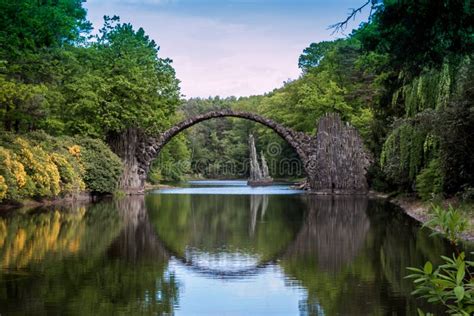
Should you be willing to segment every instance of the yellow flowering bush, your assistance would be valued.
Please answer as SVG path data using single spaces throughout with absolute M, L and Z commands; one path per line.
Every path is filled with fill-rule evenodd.
M 105 193 L 111 193 L 116 189 L 119 177 L 122 171 L 121 161 L 108 147 L 105 143 L 100 140 L 80 137 L 53 137 L 41 131 L 36 131 L 21 136 L 11 133 L 0 133 L 0 194 L 0 201 L 20 201 L 26 198 L 34 198 L 55 197 L 62 194 L 77 194 L 87 189 L 92 192 Z
M 81 153 L 81 147 L 78 145 L 74 145 L 70 147 L 69 146 L 68 150 L 70 154 L 74 157 L 75 157 L 79 158 Z
M 9 199 L 13 200 L 18 199 L 22 196 L 29 196 L 32 189 L 33 185 L 32 181 L 27 174 L 22 163 L 17 160 L 17 156 L 10 150 L 0 146 L 0 175 L 4 182 L 5 187 L 3 189 L 6 191 L 0 196 L 4 196 L 0 200 L 5 199 Z
M 14 160 L 11 163 L 11 167 L 19 188 L 21 189 L 26 186 L 27 181 L 27 177 L 28 177 L 25 171 L 23 164 L 18 161 Z
M 19 146 L 19 160 L 25 167 L 27 173 L 33 181 L 36 189 L 33 196 L 49 197 L 56 196 L 60 193 L 60 176 L 59 171 L 56 165 L 53 161 L 51 155 L 49 155 L 39 146 L 33 146 L 23 138 L 17 137 L 15 140 L 15 144 Z
M 6 184 L 4 177 L 0 175 L 0 201 L 1 201 L 5 198 L 7 193 L 8 187 Z
M 81 191 L 85 190 L 85 184 L 81 177 L 81 174 L 77 172 L 72 164 L 68 161 L 66 157 L 57 153 L 51 154 L 51 158 L 54 163 L 59 170 L 60 178 L 60 185 L 62 193 L 77 193 Z

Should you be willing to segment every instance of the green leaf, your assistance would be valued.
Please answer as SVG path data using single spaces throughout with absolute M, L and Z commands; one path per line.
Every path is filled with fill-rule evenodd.
M 425 264 L 424 269 L 423 269 L 426 275 L 427 274 L 431 274 L 432 272 L 433 267 L 430 261 L 427 261 Z
M 470 313 L 474 313 L 474 305 L 473 305 L 466 307 L 466 312 Z
M 461 284 L 464 278 L 465 274 L 465 265 L 463 262 L 458 268 L 457 274 L 456 277 L 456 281 L 458 285 Z
M 456 286 L 454 289 L 454 292 L 458 301 L 461 301 L 463 299 L 464 295 L 465 292 L 464 287 L 460 286 Z
M 425 277 L 424 277 L 417 279 L 412 282 L 417 283 L 423 282 L 427 280 Z

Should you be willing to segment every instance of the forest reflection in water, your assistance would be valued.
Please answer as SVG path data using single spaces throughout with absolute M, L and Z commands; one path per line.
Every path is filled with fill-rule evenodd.
M 181 314 L 212 313 L 255 314 L 270 313 L 320 315 L 412 315 L 421 303 L 410 297 L 411 283 L 404 278 L 406 266 L 419 266 L 427 259 L 437 262 L 439 253 L 450 253 L 442 239 L 431 238 L 415 223 L 389 204 L 360 197 L 321 197 L 306 195 L 236 195 L 150 194 L 145 197 L 135 197 L 66 209 L 50 208 L 6 214 L 0 218 L 0 314 L 155 314 L 172 313 Z

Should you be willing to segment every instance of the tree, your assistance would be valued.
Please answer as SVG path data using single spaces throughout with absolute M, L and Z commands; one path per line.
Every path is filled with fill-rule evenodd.
M 311 43 L 309 47 L 305 48 L 299 58 L 298 65 L 299 68 L 306 72 L 310 69 L 318 66 L 328 50 L 334 47 L 335 42 L 329 41 L 325 41 L 317 43 Z
M 82 1 L 74 0 L 22 0 L 16 1 L 0 0 L 0 10 L 2 17 L 0 24 L 0 117 L 6 130 L 26 131 L 42 127 L 49 124 L 44 124 L 53 113 L 49 112 L 50 102 L 58 101 L 57 95 L 50 91 L 50 85 L 61 82 L 61 76 L 64 71 L 66 50 L 73 45 L 81 43 L 85 40 L 85 35 L 91 30 L 91 25 L 86 19 L 86 11 L 82 6 Z
M 457 0 L 453 1 L 445 0 L 424 0 L 420 1 L 406 0 L 400 1 L 384 0 L 374 7 L 375 11 L 370 22 L 357 31 L 364 33 L 363 45 L 367 51 L 373 51 L 390 54 L 390 66 L 397 71 L 403 70 L 407 75 L 412 77 L 417 75 L 426 67 L 433 67 L 440 66 L 448 56 L 461 55 L 472 52 L 474 48 L 474 39 L 471 34 L 474 25 L 473 6 L 470 1 Z
M 88 74 L 89 78 L 98 78 L 94 84 L 95 89 L 90 107 L 78 107 L 74 116 L 95 127 L 107 140 L 113 151 L 121 157 L 125 164 L 125 172 L 121 182 L 122 187 L 143 185 L 143 179 L 138 177 L 137 171 L 137 158 L 135 154 L 137 148 L 141 143 L 146 141 L 146 136 L 151 135 L 167 127 L 180 100 L 179 83 L 171 66 L 171 60 L 158 58 L 158 52 L 159 48 L 155 42 L 149 38 L 141 28 L 135 31 L 131 24 L 118 24 L 118 17 L 106 17 L 104 26 L 101 30 L 96 43 L 92 45 L 94 57 L 91 70 Z M 91 112 L 95 114 L 92 118 L 88 117 Z
M 60 47 L 69 44 L 73 44 L 83 39 L 83 35 L 91 30 L 91 26 L 90 22 L 86 20 L 86 11 L 82 6 L 82 0 L 20 0 L 16 1 L 4 0 L 0 0 L 0 12 L 2 12 L 2 18 L 0 21 L 0 58 L 11 61 L 22 57 L 26 51 L 33 51 L 44 48 Z

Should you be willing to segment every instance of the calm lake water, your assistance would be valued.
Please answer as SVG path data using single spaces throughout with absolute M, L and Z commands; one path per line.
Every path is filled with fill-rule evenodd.
M 422 266 L 427 259 L 439 263 L 439 255 L 451 253 L 445 241 L 431 237 L 412 220 L 390 204 L 361 197 L 320 197 L 303 194 L 284 185 L 256 188 L 247 187 L 243 181 L 192 181 L 187 187 L 152 192 L 144 196 L 69 208 L 54 207 L 2 214 L 0 218 L 0 315 L 131 315 L 150 314 L 205 315 L 416 315 L 416 307 L 431 309 L 409 295 L 412 290 L 411 282 L 404 279 L 407 266 Z

